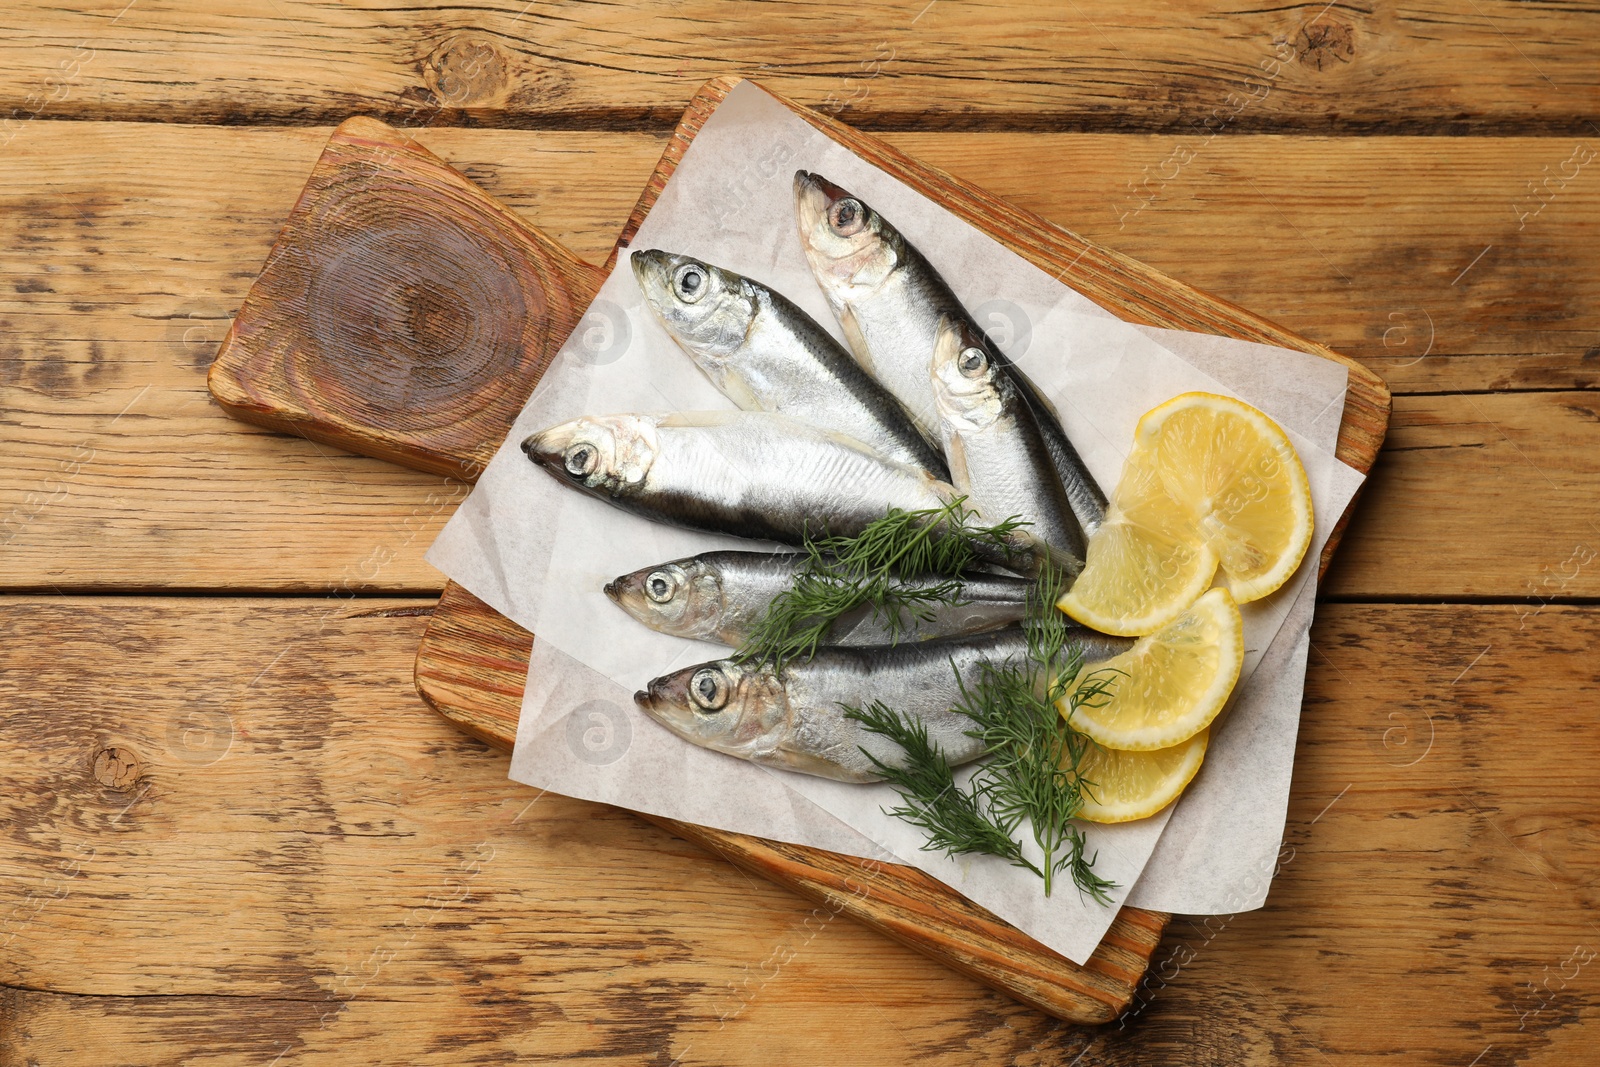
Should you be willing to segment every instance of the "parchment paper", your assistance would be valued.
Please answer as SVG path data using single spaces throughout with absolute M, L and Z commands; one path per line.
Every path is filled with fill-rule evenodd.
M 604 581 L 642 566 L 719 547 L 751 547 L 751 543 L 675 530 L 638 519 L 561 486 L 527 462 L 516 446 L 528 433 L 581 414 L 730 408 L 648 314 L 624 258 L 530 400 L 499 453 L 429 554 L 430 561 L 491 605 L 538 634 L 511 775 L 519 781 L 685 820 L 857 854 L 882 856 L 874 844 L 958 887 L 962 892 L 1074 960 L 1087 958 L 1115 911 L 1081 901 L 1069 885 L 1046 901 L 1033 875 L 985 859 L 950 862 L 920 851 L 914 831 L 880 812 L 894 796 L 885 786 L 847 786 L 763 769 L 687 745 L 634 709 L 630 695 L 650 678 L 723 654 L 719 648 L 656 634 L 628 619 L 599 592 Z M 928 255 L 963 300 L 1059 408 L 1065 427 L 1102 485 L 1114 485 L 1138 415 L 1176 393 L 1197 389 L 1238 395 L 1268 411 L 1289 429 L 1308 471 L 1319 521 L 1310 561 L 1342 508 L 1331 453 L 1314 440 L 1330 409 L 1334 428 L 1346 382 L 1343 367 L 1300 354 L 1304 372 L 1263 387 L 1240 343 L 1178 334 L 1217 378 L 1169 352 L 1170 333 L 1130 327 L 826 138 L 748 83 L 736 89 L 702 129 L 633 244 L 691 253 L 772 284 L 838 334 L 805 263 L 792 220 L 791 177 L 797 167 L 819 171 L 872 203 Z M 1101 873 L 1120 882 L 1122 897 L 1140 880 L 1170 812 L 1140 823 L 1091 831 Z M 1263 660 L 1299 596 L 1308 602 L 1312 561 L 1285 590 L 1245 609 L 1247 673 Z M 1303 670 L 1284 664 L 1293 681 L 1263 700 L 1270 726 L 1292 746 Z M 1231 781 L 1204 804 L 1218 810 L 1277 804 L 1276 776 L 1265 791 L 1249 780 Z M 1241 708 L 1257 689 L 1253 673 L 1235 693 Z

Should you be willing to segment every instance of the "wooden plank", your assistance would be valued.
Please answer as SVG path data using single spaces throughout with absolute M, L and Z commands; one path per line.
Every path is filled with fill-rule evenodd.
M 410 126 L 426 122 L 537 125 L 671 125 L 701 82 L 726 73 L 754 73 L 800 103 L 837 112 L 848 122 L 879 127 L 1011 126 L 1038 129 L 1329 129 L 1588 133 L 1600 89 L 1594 11 L 1579 7 L 1527 7 L 1494 0 L 1463 9 L 1444 0 L 1421 0 L 1401 10 L 1310 4 L 1241 9 L 1222 2 L 1145 4 L 1135 11 L 1106 0 L 1070 4 L 871 2 L 840 8 L 788 0 L 754 7 L 703 1 L 635 5 L 465 2 L 442 8 L 365 3 L 329 5 L 290 0 L 218 7 L 196 0 L 82 11 L 32 1 L 8 6 L 0 25 L 8 79 L 1 100 L 14 128 L 34 114 L 213 123 L 276 121 L 332 123 L 359 111 Z
M 1591 393 L 1542 393 L 1398 397 L 1390 437 L 1323 590 L 1324 595 L 1387 598 L 1511 597 L 1526 600 L 1530 612 L 1545 602 L 1600 597 L 1600 405 Z
M 1316 624 L 1290 820 L 1305 829 L 1289 838 L 1300 854 L 1287 862 L 1272 910 L 1241 931 L 1238 953 L 1252 960 L 1250 974 L 1312 1043 L 1367 1058 L 1389 1053 L 1401 1062 L 1581 1063 L 1592 1044 L 1600 999 L 1600 941 L 1593 923 L 1600 858 L 1592 846 L 1599 825 L 1589 798 L 1600 781 L 1592 728 L 1593 649 L 1600 617 L 1594 608 L 1421 606 L 1325 605 Z M 1402 987 L 1442 1018 L 1458 1019 L 1454 1034 L 1429 1038 L 1403 1032 L 1413 1021 Z M 1366 925 L 1379 915 L 1385 929 L 1386 961 L 1363 960 L 1345 931 Z M 1273 975 L 1305 966 L 1312 955 L 1329 993 L 1319 996 Z M 1394 994 L 1367 1007 L 1357 985 L 1377 973 Z M 1362 1007 L 1297 1010 L 1301 1004 L 1349 995 L 1362 1000 Z M 1301 920 L 1315 906 L 1316 923 Z
M 456 733 L 412 697 L 406 680 L 425 605 L 360 600 L 330 616 L 320 600 L 74 598 L 0 600 L 1 745 L 12 757 L 0 811 L 9 846 L 1 851 L 0 1062 L 267 1063 L 282 1050 L 331 1062 L 372 1062 L 403 1046 L 414 1063 L 588 1055 L 602 1063 L 792 1062 L 824 1044 L 858 1063 L 1031 1063 L 1146 1063 L 1449 1062 L 1544 1063 L 1581 1062 L 1600 1008 L 1600 973 L 1572 949 L 1600 950 L 1587 916 L 1597 904 L 1600 737 L 1591 729 L 1592 649 L 1600 639 L 1600 608 L 1551 607 L 1525 618 L 1517 606 L 1327 604 L 1319 611 L 1281 871 L 1264 911 L 1172 925 L 1127 1026 L 1067 1028 L 618 812 L 521 788 L 504 779 L 504 759 Z
M 1600 329 L 1600 157 L 1555 193 L 1539 213 L 1527 183 L 1577 169 L 1578 140 L 1534 138 L 1324 137 L 1248 136 L 1217 138 L 1182 166 L 1184 137 L 1017 133 L 887 134 L 894 146 L 1027 209 L 1366 362 L 1398 392 L 1591 386 L 1592 374 L 1581 361 Z M 81 403 L 116 386 L 192 382 L 192 364 L 209 361 L 304 183 L 330 130 L 208 128 L 33 122 L 5 151 L 15 182 L 0 194 L 0 316 L 7 360 L 28 360 L 0 381 Z M 603 261 L 665 142 L 662 135 L 428 129 L 418 139 L 545 233 L 592 263 Z M 52 250 L 42 276 L 36 249 Z M 143 377 L 122 371 L 124 361 L 146 370 Z
M 1441 356 L 1391 357 L 1387 363 L 1368 361 L 1389 382 L 1395 395 L 1487 392 L 1592 390 L 1600 386 L 1600 345 L 1581 352 L 1561 353 L 1486 354 L 1450 357 Z M 1428 336 L 1428 319 L 1411 312 L 1403 333 L 1390 335 L 1397 342 L 1419 346 Z
M 465 490 L 436 478 L 240 425 L 215 409 L 204 392 L 204 370 L 326 138 L 326 130 L 192 129 L 123 124 L 39 122 L 6 150 L 11 184 L 0 202 L 0 394 L 6 462 L 0 468 L 0 586 L 13 589 L 86 588 L 102 582 L 128 588 L 437 592 L 441 579 L 419 557 Z M 1375 493 L 1382 493 L 1391 461 L 1411 471 L 1406 488 L 1365 507 L 1342 566 L 1329 575 L 1335 591 L 1362 596 L 1450 595 L 1469 587 L 1488 596 L 1525 596 L 1559 546 L 1528 544 L 1539 525 L 1484 517 L 1448 503 L 1492 497 L 1512 515 L 1540 513 L 1543 485 L 1500 439 L 1506 462 L 1477 467 L 1431 450 L 1380 461 Z M 427 141 L 540 227 L 594 260 L 602 258 L 661 147 L 656 135 L 430 131 Z M 1462 332 L 1475 315 L 1493 316 L 1516 339 L 1509 294 L 1590 285 L 1600 276 L 1600 241 L 1583 239 L 1600 215 L 1585 178 L 1528 228 L 1551 242 L 1500 283 L 1495 305 L 1469 305 L 1435 317 L 1440 329 L 1481 351 L 1459 358 L 1433 353 L 1388 374 L 1393 385 L 1428 391 L 1592 387 L 1596 359 L 1580 358 L 1583 331 L 1600 331 L 1600 293 L 1577 289 L 1559 313 L 1576 324 L 1564 348 L 1528 356 L 1491 354 L 1500 330 Z M 1387 292 L 1417 307 L 1430 299 L 1383 230 L 1458 223 L 1462 233 L 1509 207 L 1492 196 L 1489 175 L 1539 151 L 1539 139 L 1449 141 L 1450 168 L 1417 153 L 1439 139 L 1345 139 L 1371 190 L 1365 235 L 1338 260 L 1374 310 Z M 1364 325 L 1316 288 L 1333 275 L 1317 253 L 1291 240 L 1272 255 L 1241 252 L 1253 228 L 1277 216 L 1240 208 L 1205 241 L 1179 241 L 1181 227 L 1143 245 L 1118 237 L 1109 221 L 1099 235 L 1177 275 L 1218 288 L 1222 268 L 1241 273 L 1224 295 L 1250 306 L 1277 307 L 1288 323 L 1334 345 L 1369 334 L 1379 353 L 1388 312 L 1370 311 Z M 990 184 L 1022 205 L 1070 221 L 1074 200 L 1098 206 L 1107 220 L 1127 137 L 1063 137 L 1035 156 L 1027 134 L 891 137 L 918 156 Z M 1590 403 L 1581 394 L 1556 393 L 1541 403 L 1487 395 L 1399 405 L 1396 433 L 1432 432 L 1431 422 L 1463 420 L 1505 425 L 1525 450 L 1542 411 L 1556 415 L 1545 469 L 1557 484 L 1585 492 L 1584 468 L 1553 457 L 1594 449 L 1594 426 L 1563 407 Z M 1315 168 L 1344 173 L 1330 156 L 1300 157 L 1297 138 L 1229 138 L 1216 143 L 1219 152 L 1260 144 L 1249 173 L 1298 219 L 1354 201 L 1356 183 L 1319 208 Z M 1028 172 L 1075 144 L 1082 167 L 1055 168 L 1061 189 Z M 1130 234 L 1170 209 L 1155 205 L 1129 222 Z M 1431 544 L 1407 537 L 1420 520 L 1442 540 Z M 1440 507 L 1474 534 L 1425 518 Z M 1453 183 L 1479 174 L 1486 183 L 1470 197 Z M 1498 262 L 1492 252 L 1453 291 Z M 1162 242 L 1181 245 L 1183 260 L 1163 259 Z M 1313 323 L 1295 309 L 1328 301 Z M 1357 260 L 1388 272 L 1371 276 L 1348 269 Z M 1430 284 L 1452 292 L 1442 272 Z
M 464 484 L 256 430 L 191 400 L 188 414 L 140 411 L 157 396 L 153 389 L 125 416 L 50 417 L 4 428 L 7 463 L 0 466 L 0 584 L 9 589 L 263 589 L 319 592 L 347 598 L 366 589 L 436 594 L 444 581 L 420 556 L 468 490 Z M 1563 580 L 1575 547 L 1600 548 L 1593 502 L 1600 491 L 1600 425 L 1592 392 L 1397 397 L 1389 440 L 1327 581 L 1325 594 L 1369 598 L 1493 596 L 1557 600 L 1600 595 L 1596 566 Z M 134 399 L 137 388 L 107 398 Z
M 1348 138 L 1261 136 L 1221 138 L 1204 146 L 1183 139 L 1147 137 L 1094 146 L 1064 135 L 1043 140 L 1040 159 L 1071 160 L 1073 165 L 1017 169 L 989 156 L 992 171 L 1007 176 L 996 192 L 1094 239 L 1360 360 L 1402 392 L 1496 388 L 1499 374 L 1456 356 L 1567 353 L 1567 362 L 1547 367 L 1553 382 L 1569 388 L 1581 356 L 1591 359 L 1600 326 L 1587 297 L 1600 231 L 1600 136 L 1483 142 L 1470 138 Z M 931 134 L 901 142 L 914 155 L 929 156 Z M 982 175 L 984 163 L 963 159 L 963 174 Z M 1083 159 L 1095 177 L 1069 176 Z

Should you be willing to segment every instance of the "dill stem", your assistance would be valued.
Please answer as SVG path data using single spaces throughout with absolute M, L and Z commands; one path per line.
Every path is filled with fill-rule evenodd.
M 936 516 L 930 516 L 929 521 L 918 526 L 916 534 L 900 551 L 887 562 L 886 567 L 891 568 L 900 560 L 910 553 L 913 548 L 928 541 L 939 523 Z M 951 511 L 948 507 L 944 516 L 947 521 L 950 516 Z
M 892 569 L 896 563 L 905 558 L 914 548 L 927 540 L 928 533 L 934 524 L 930 523 L 919 528 L 915 536 L 884 564 L 884 569 Z

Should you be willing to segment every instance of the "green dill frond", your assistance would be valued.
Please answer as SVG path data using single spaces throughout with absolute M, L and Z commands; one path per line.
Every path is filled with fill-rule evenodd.
M 1086 837 L 1080 829 L 1075 827 L 1070 830 L 1069 859 L 1070 874 L 1079 891 L 1104 906 L 1112 902 L 1108 892 L 1117 888 L 1117 884 L 1094 873 L 1093 866 L 1098 854 L 1085 858 L 1084 853 L 1087 843 Z
M 1040 873 L 1023 855 L 1021 847 L 1006 826 L 987 816 L 983 787 L 964 790 L 955 783 L 954 771 L 943 752 L 930 740 L 925 722 L 901 715 L 877 700 L 863 708 L 845 706 L 845 714 L 871 732 L 888 738 L 907 752 L 904 763 L 891 764 L 862 749 L 886 781 L 895 786 L 904 804 L 885 812 L 924 829 L 928 837 L 922 849 L 953 854 L 979 853 L 995 855 Z
M 735 657 L 744 662 L 770 663 L 780 670 L 789 660 L 813 655 L 838 619 L 865 606 L 896 641 L 932 616 L 936 605 L 959 605 L 963 584 L 960 577 L 988 553 L 1005 550 L 1009 538 L 1025 523 L 1015 517 L 994 525 L 979 525 L 976 514 L 966 509 L 963 497 L 942 507 L 913 511 L 891 509 L 854 536 L 832 536 L 806 540 L 806 558 L 790 587 L 772 601 Z M 911 586 L 900 576 L 942 576 L 943 581 Z
M 973 685 L 961 679 L 958 710 L 975 723 L 969 734 L 982 741 L 992 755 L 976 777 L 996 821 L 1013 828 L 1026 821 L 1045 858 L 1041 871 L 1046 896 L 1052 892 L 1054 876 L 1066 869 L 1081 892 L 1104 904 L 1114 884 L 1092 874 L 1093 858 L 1084 859 L 1084 834 L 1074 823 L 1082 808 L 1086 783 L 1079 772 L 1090 741 L 1071 727 L 1069 720 L 1078 707 L 1107 699 L 1120 671 L 1099 670 L 1080 681 L 1084 653 L 1070 641 L 1072 629 L 1054 605 L 1057 577 L 1047 568 L 1035 585 L 1026 622 L 1028 655 L 1026 663 L 983 664 Z M 1057 706 L 1064 698 L 1068 711 L 1064 717 Z
M 1104 668 L 1085 675 L 1083 651 L 1071 640 L 1076 628 L 1054 606 L 1063 585 L 1063 574 L 1047 561 L 1032 588 L 1023 625 L 1027 650 L 1022 662 L 983 663 L 972 678 L 957 677 L 959 696 L 955 709 L 973 722 L 968 734 L 983 743 L 986 760 L 962 788 L 946 755 L 932 740 L 925 722 L 875 701 L 864 707 L 843 706 L 846 716 L 902 748 L 905 758 L 891 763 L 862 749 L 880 775 L 897 790 L 902 804 L 885 812 L 921 828 L 928 837 L 922 848 L 952 855 L 975 853 L 994 855 L 1041 876 L 1048 897 L 1057 875 L 1066 871 L 1081 894 L 1106 905 L 1116 884 L 1095 874 L 1084 831 L 1074 822 L 1095 785 L 1079 774 L 1091 741 L 1070 726 L 1078 707 L 1098 707 L 1109 699 L 1123 672 Z M 791 588 L 774 600 L 737 656 L 782 667 L 791 658 L 813 654 L 839 618 L 866 605 L 895 637 L 930 616 L 936 605 L 959 603 L 961 575 L 982 559 L 986 548 L 1002 548 L 1021 521 L 978 527 L 959 499 L 945 508 L 916 512 L 892 510 L 854 537 L 826 537 L 806 544 L 807 557 Z M 1025 857 L 1017 832 L 1025 824 L 1043 854 L 1042 866 Z M 940 576 L 947 580 L 912 587 L 899 575 Z

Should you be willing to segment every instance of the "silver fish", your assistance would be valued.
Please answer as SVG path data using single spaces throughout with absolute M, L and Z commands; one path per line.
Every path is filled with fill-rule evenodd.
M 801 242 L 813 272 L 842 327 L 856 357 L 901 401 L 927 434 L 938 437 L 938 421 L 930 385 L 930 364 L 938 324 L 943 317 L 965 321 L 979 337 L 984 334 L 935 269 L 892 225 L 862 200 L 816 174 L 800 171 L 795 176 L 796 213 Z M 1081 527 L 1091 534 L 1103 520 L 1108 501 L 1063 431 L 1057 414 L 1031 381 L 986 339 L 989 355 L 1012 375 L 1036 416 L 1064 490 Z
M 982 664 L 1021 663 L 1027 655 L 1027 641 L 1020 626 L 985 634 L 887 647 L 822 648 L 808 661 L 792 663 L 779 671 L 726 659 L 693 666 L 653 681 L 634 697 L 640 708 L 670 730 L 694 744 L 763 765 L 848 782 L 873 782 L 882 778 L 862 748 L 893 767 L 905 757 L 898 745 L 845 717 L 842 705 L 864 707 L 876 700 L 927 724 L 930 739 L 944 751 L 953 766 L 972 761 L 984 753 L 983 743 L 967 735 L 974 722 L 953 708 L 961 701 L 960 680 L 975 680 Z M 1109 637 L 1085 630 L 1080 634 L 1086 662 L 1100 662 L 1132 645 L 1131 639 Z
M 805 554 L 714 551 L 649 567 L 619 577 L 604 587 L 606 594 L 631 616 L 655 631 L 685 638 L 718 642 L 740 648 L 775 597 L 789 588 L 806 558 Z M 920 640 L 985 632 L 1021 621 L 1027 610 L 1028 580 L 997 574 L 973 574 L 964 578 L 957 603 L 929 603 L 927 619 L 904 615 L 901 640 Z M 892 643 L 890 625 L 865 605 L 835 621 L 823 643 L 829 645 L 871 645 Z M 935 584 L 943 579 L 923 577 L 904 580 L 911 587 Z
M 940 449 L 918 429 L 897 399 L 863 369 L 843 346 L 787 298 L 754 280 L 697 259 L 652 249 L 634 252 L 630 258 L 633 272 L 655 316 L 716 386 L 743 410 L 780 412 L 857 439 L 887 457 L 925 469 L 945 480 L 948 474 Z
M 968 497 L 968 504 L 992 520 L 1017 514 L 1029 522 L 1032 535 L 1081 560 L 1085 556 L 1085 538 L 1061 484 L 1032 407 L 1026 403 L 1015 380 L 994 360 L 966 321 L 941 319 L 931 366 L 931 380 L 953 484 Z
M 637 414 L 581 417 L 529 436 L 522 444 L 523 453 L 563 483 L 595 495 L 633 514 L 684 528 L 797 545 L 819 535 L 853 536 L 891 508 L 914 511 L 944 507 L 960 497 L 954 487 L 915 467 L 887 459 L 857 441 L 778 414 L 749 412 L 698 412 L 659 416 Z M 983 558 L 1031 576 L 1052 556 L 1052 549 L 1022 530 L 1016 530 L 1003 550 L 992 551 Z

